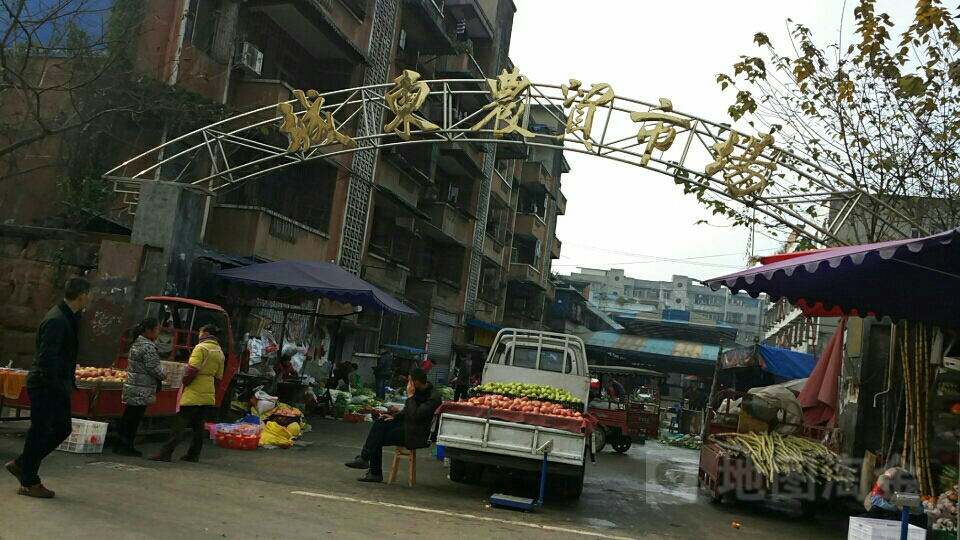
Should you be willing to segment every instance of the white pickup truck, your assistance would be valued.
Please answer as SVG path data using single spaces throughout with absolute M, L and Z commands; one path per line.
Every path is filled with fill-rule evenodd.
M 540 472 L 542 465 L 542 456 L 536 450 L 552 438 L 554 447 L 548 456 L 548 481 L 561 489 L 568 498 L 578 498 L 582 492 L 586 461 L 592 439 L 585 434 L 494 419 L 442 413 L 438 419 L 436 442 L 444 447 L 444 456 L 450 459 L 450 480 L 460 483 L 477 482 L 486 467 L 491 467 Z M 533 383 L 565 390 L 587 403 L 589 398 L 589 377 L 584 343 L 580 338 L 569 335 L 519 329 L 503 329 L 497 335 L 483 370 L 482 383 Z

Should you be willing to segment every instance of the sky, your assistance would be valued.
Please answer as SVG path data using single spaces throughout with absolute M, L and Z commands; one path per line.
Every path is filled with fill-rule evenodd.
M 536 83 L 562 84 L 572 77 L 586 84 L 608 82 L 618 95 L 655 103 L 661 96 L 672 100 L 675 110 L 717 122 L 730 122 L 725 109 L 736 99 L 732 91 L 722 92 L 715 80 L 718 73 L 731 73 L 740 56 L 765 53 L 752 42 L 755 32 L 767 33 L 774 45 L 788 46 L 787 19 L 807 25 L 821 45 L 835 43 L 842 35 L 844 47 L 852 42 L 854 0 L 808 0 L 791 2 L 763 0 L 671 0 L 665 3 L 648 0 L 514 0 L 517 7 L 509 56 L 524 75 Z M 746 266 L 749 229 L 734 228 L 699 205 L 693 195 L 686 195 L 668 177 L 633 166 L 571 152 L 565 153 L 572 170 L 562 177 L 562 190 L 568 200 L 566 215 L 560 216 L 556 234 L 562 243 L 561 259 L 553 261 L 554 271 L 564 276 L 581 268 L 623 268 L 629 277 L 669 280 L 673 274 L 705 279 L 734 272 Z M 913 2 L 902 0 L 879 1 L 878 11 L 886 11 L 897 21 L 909 21 Z M 759 255 L 775 253 L 780 241 L 766 237 L 758 229 L 753 252 Z M 706 218 L 710 224 L 694 224 Z

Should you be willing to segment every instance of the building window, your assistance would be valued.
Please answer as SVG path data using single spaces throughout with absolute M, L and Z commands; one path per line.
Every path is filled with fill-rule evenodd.
M 726 322 L 735 324 L 739 324 L 743 322 L 743 313 L 728 313 L 726 316 Z
M 750 325 L 753 325 L 757 323 L 757 316 L 753 314 L 750 314 L 746 315 L 746 323 Z
M 216 30 L 217 18 L 219 11 L 219 0 L 192 0 L 189 8 L 185 27 L 184 40 L 190 42 L 194 48 L 206 53 L 210 52 Z

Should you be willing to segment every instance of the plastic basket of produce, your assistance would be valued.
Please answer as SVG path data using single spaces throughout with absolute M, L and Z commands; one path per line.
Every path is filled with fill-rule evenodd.
M 899 521 L 892 521 L 855 517 L 849 519 L 848 535 L 847 540 L 899 540 L 901 537 L 901 525 Z M 925 540 L 926 536 L 926 531 L 910 524 L 908 534 L 908 540 Z
M 163 384 L 175 389 L 180 388 L 187 363 L 183 362 L 161 361 L 161 364 L 167 377 Z
M 263 425 L 245 424 L 241 423 L 239 424 L 218 424 L 215 439 L 215 445 L 218 447 L 246 451 L 258 449 L 260 436 L 263 429 Z
M 81 454 L 102 453 L 107 432 L 108 427 L 107 423 L 78 419 L 72 419 L 72 430 L 71 435 L 56 449 L 65 452 Z

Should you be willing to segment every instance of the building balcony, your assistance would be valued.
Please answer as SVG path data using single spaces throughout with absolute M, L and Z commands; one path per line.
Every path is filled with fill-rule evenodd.
M 439 308 L 451 312 L 461 312 L 463 306 L 462 293 L 459 285 L 445 279 L 437 279 L 411 276 L 407 278 L 405 291 L 407 297 L 414 299 L 421 304 Z
M 406 282 L 410 272 L 409 268 L 388 259 L 375 253 L 367 253 L 364 258 L 361 273 L 361 278 L 375 285 L 388 293 L 398 296 L 402 296 L 406 289 Z
M 551 247 L 551 259 L 559 259 L 561 256 L 561 250 L 562 242 L 554 236 L 552 240 Z
M 501 311 L 499 304 L 478 297 L 475 306 L 474 318 L 486 323 L 499 326 L 500 325 Z
M 420 207 L 422 211 L 430 217 L 431 223 L 422 222 L 418 223 L 418 230 L 426 235 L 446 243 L 454 242 L 462 246 L 467 246 L 471 244 L 474 231 L 474 220 L 464 215 L 453 206 L 442 202 L 423 202 Z
M 539 284 L 540 280 L 540 271 L 529 264 L 523 263 L 511 263 L 509 269 L 509 275 L 510 279 Z
M 499 161 L 508 160 L 524 160 L 528 158 L 530 153 L 530 148 L 526 145 L 524 137 L 517 133 L 509 133 L 503 137 L 497 147 L 496 159 Z
M 546 165 L 542 162 L 529 162 L 523 163 L 520 176 L 520 181 L 521 185 L 534 186 L 540 187 L 549 193 L 553 193 L 553 179 Z
M 556 202 L 557 208 L 557 215 L 565 215 L 566 211 L 567 200 L 565 196 L 562 191 L 558 191 Z
M 366 14 L 363 0 L 260 0 L 256 2 L 249 2 L 248 10 L 253 13 L 263 13 L 268 17 L 315 58 L 340 58 L 356 62 L 368 62 L 365 52 L 358 44 L 368 39 L 369 26 L 361 20 L 361 14 Z
M 447 55 L 439 58 L 436 62 L 436 73 L 439 78 L 466 79 L 472 79 L 481 80 L 485 78 L 483 71 L 473 56 L 467 52 L 454 55 Z
M 483 244 L 483 255 L 500 267 L 503 265 L 503 260 L 504 244 L 488 233 L 485 236 Z
M 327 251 L 329 238 L 327 234 L 265 208 L 249 206 L 229 205 L 216 205 L 211 209 L 204 241 L 222 250 L 246 257 L 255 256 L 270 260 L 296 259 L 309 260 L 328 260 L 330 257 Z
M 254 110 L 265 107 L 272 107 L 258 114 L 246 117 L 250 123 L 276 118 L 278 114 L 276 107 L 278 103 L 285 102 L 293 99 L 293 88 L 283 81 L 266 79 L 243 78 L 233 84 L 230 89 L 230 96 L 227 104 L 232 108 L 240 110 Z
M 483 171 L 484 154 L 473 144 L 468 142 L 446 142 L 438 144 L 440 151 L 440 156 L 439 165 L 445 170 L 452 174 L 462 176 L 479 177 Z
M 480 5 L 478 0 L 444 0 L 445 7 L 451 14 L 455 20 L 464 21 L 467 25 L 467 31 L 470 36 L 481 37 L 487 39 L 494 39 L 495 35 L 493 26 L 487 17 Z
M 552 303 L 552 302 L 556 297 L 556 285 L 550 278 L 546 282 L 546 288 L 545 295 L 548 301 Z
M 511 197 L 512 187 L 510 182 L 503 176 L 499 170 L 496 170 L 491 182 L 491 193 L 497 196 L 507 205 L 509 205 L 511 201 Z
M 546 237 L 547 227 L 543 220 L 538 216 L 534 214 L 517 214 L 514 227 L 514 234 L 519 237 L 538 240 L 542 243 L 545 243 Z
M 403 0 L 403 2 L 417 18 L 433 39 L 425 42 L 437 50 L 422 51 L 420 52 L 439 53 L 444 52 L 452 54 L 455 50 L 456 38 L 445 19 L 443 0 Z

